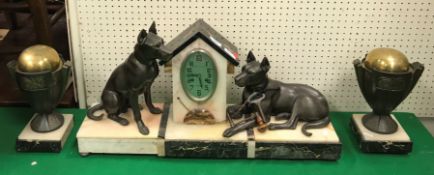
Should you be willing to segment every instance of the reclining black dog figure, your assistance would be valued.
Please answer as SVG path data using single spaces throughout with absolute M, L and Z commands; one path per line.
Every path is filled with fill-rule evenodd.
M 119 114 L 127 112 L 127 108 L 131 107 L 133 112 L 134 118 L 137 124 L 140 133 L 144 135 L 148 134 L 149 130 L 143 122 L 141 117 L 140 108 L 138 101 L 138 96 L 143 93 L 145 98 L 146 105 L 149 111 L 154 114 L 162 113 L 162 110 L 153 105 L 151 95 L 151 86 L 155 79 L 159 73 L 159 66 L 156 60 L 160 60 L 160 64 L 169 60 L 172 56 L 164 49 L 164 40 L 157 35 L 156 27 L 154 22 L 149 29 L 149 33 L 142 29 L 138 36 L 134 51 L 128 58 L 113 71 L 103 90 L 101 98 L 101 103 L 92 107 L 87 111 L 87 115 L 90 119 L 97 120 L 101 120 L 104 115 L 95 116 L 93 113 L 98 110 L 105 109 L 110 119 L 122 125 L 128 125 L 129 123 L 127 119 L 119 117 Z
M 265 57 L 260 64 L 251 51 L 248 53 L 246 65 L 242 67 L 242 71 L 234 78 L 236 86 L 244 87 L 242 98 L 242 105 L 228 106 L 227 113 L 229 118 L 240 118 L 244 115 L 246 115 L 245 119 L 225 130 L 223 134 L 224 137 L 230 137 L 241 131 L 258 126 L 262 126 L 270 121 L 270 116 L 276 116 L 276 119 L 283 119 L 288 120 L 284 123 L 276 124 L 268 124 L 268 130 L 287 129 L 295 129 L 299 120 L 307 122 L 302 127 L 302 133 L 307 136 L 313 135 L 307 131 L 308 129 L 325 127 L 329 124 L 330 120 L 328 116 L 329 110 L 326 98 L 317 90 L 307 85 L 301 84 L 289 84 L 274 80 L 268 78 L 267 73 L 270 68 L 269 60 Z M 262 99 L 254 105 L 245 100 L 251 99 L 252 94 L 265 94 L 265 98 Z M 259 109 L 262 116 L 259 120 L 249 116 L 252 114 L 257 114 Z

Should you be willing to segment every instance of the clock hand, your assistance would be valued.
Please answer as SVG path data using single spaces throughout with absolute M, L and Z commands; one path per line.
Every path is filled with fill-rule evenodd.
M 199 79 L 200 87 L 203 88 L 202 79 L 200 73 L 199 75 Z

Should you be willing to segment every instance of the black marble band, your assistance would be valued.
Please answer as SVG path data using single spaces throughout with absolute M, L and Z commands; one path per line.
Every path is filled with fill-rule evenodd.
M 167 157 L 177 157 L 200 158 L 247 158 L 247 142 L 236 141 L 230 142 L 232 141 L 222 141 L 202 140 L 204 141 L 196 140 L 165 140 L 165 153 Z
M 159 138 L 163 138 L 164 139 L 165 137 L 166 129 L 169 116 L 170 108 L 171 107 L 170 103 L 164 103 L 163 110 L 163 112 L 162 117 L 160 121 L 160 125 L 158 135 Z
M 311 143 L 298 143 L 276 142 L 256 142 L 255 151 L 255 158 L 260 159 L 295 159 L 318 160 L 335 160 L 339 159 L 342 147 L 341 144 Z
M 15 148 L 17 152 L 49 152 L 58 153 L 62 150 L 62 146 L 61 141 L 34 141 L 30 142 L 25 140 L 21 140 L 17 139 Z

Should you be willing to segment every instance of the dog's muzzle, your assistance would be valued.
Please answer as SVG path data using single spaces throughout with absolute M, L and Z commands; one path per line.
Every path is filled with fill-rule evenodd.
M 234 80 L 235 84 L 240 87 L 244 87 L 245 86 L 245 82 L 244 78 L 245 78 L 243 74 L 240 74 L 236 76 L 235 75 Z
M 163 47 L 160 47 L 159 51 L 161 56 L 159 59 L 160 59 L 160 65 L 162 65 L 166 63 L 172 59 L 172 55 L 165 46 L 161 46 Z

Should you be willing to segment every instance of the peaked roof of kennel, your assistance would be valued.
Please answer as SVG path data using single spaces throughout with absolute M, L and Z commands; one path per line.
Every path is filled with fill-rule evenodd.
M 239 65 L 238 54 L 237 48 L 202 19 L 198 19 L 195 23 L 191 25 L 172 40 L 166 45 L 167 48 L 173 56 L 177 55 L 180 52 L 190 44 L 199 38 L 206 42 L 209 45 L 228 60 L 232 64 L 237 66 Z

